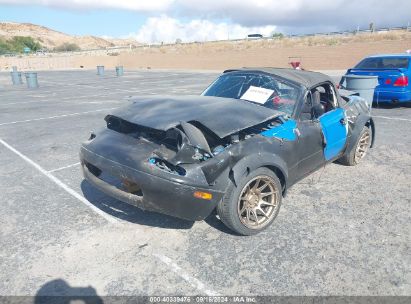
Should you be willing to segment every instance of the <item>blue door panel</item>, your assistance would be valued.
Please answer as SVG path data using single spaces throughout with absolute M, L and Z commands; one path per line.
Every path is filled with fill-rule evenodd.
M 324 149 L 324 156 L 327 161 L 337 156 L 343 149 L 345 145 L 347 138 L 348 129 L 347 128 L 347 124 L 342 124 L 340 120 L 345 119 L 345 114 L 343 109 L 339 108 L 333 110 L 322 115 L 319 119 L 323 134 L 325 138 L 326 145 Z

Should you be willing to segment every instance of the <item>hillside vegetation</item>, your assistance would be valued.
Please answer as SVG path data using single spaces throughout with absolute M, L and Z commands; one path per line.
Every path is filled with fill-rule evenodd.
M 13 53 L 23 53 L 24 49 L 28 48 L 32 51 L 36 51 L 42 48 L 41 44 L 35 41 L 33 38 L 29 37 L 20 36 L 16 36 L 9 39 L 1 39 L 0 37 L 0 55 L 2 54 Z
M 66 50 L 68 45 L 72 50 L 74 46 L 78 46 L 78 48 L 83 50 L 94 49 L 100 49 L 118 46 L 139 45 L 137 42 L 130 39 L 104 39 L 100 37 L 90 36 L 75 36 L 53 30 L 43 26 L 28 23 L 0 22 L 0 40 L 4 49 L 7 47 L 3 46 L 10 40 L 17 39 L 14 37 L 30 37 L 33 41 L 38 43 L 42 48 L 50 50 L 59 49 Z M 20 50 L 16 50 L 15 52 L 20 52 Z M 17 38 L 18 41 L 21 38 Z
M 159 47 L 146 49 L 145 52 L 177 53 L 206 52 L 214 53 L 230 51 L 252 50 L 271 49 L 300 48 L 298 47 L 332 47 L 348 45 L 354 45 L 357 43 L 368 43 L 370 44 L 382 42 L 389 44 L 396 41 L 411 41 L 411 32 L 403 30 L 400 31 L 395 31 L 375 33 L 367 33 L 340 35 L 325 35 L 297 37 L 275 36 L 271 39 L 245 40 L 222 41 L 200 42 L 166 45 Z

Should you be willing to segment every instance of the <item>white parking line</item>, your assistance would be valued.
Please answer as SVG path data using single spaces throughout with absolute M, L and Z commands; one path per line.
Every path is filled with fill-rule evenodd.
M 76 166 L 80 165 L 80 162 L 66 166 L 58 168 L 51 170 L 47 171 L 50 173 L 62 170 Z
M 27 101 L 23 102 L 18 102 L 6 103 L 2 104 L 4 103 L 0 103 L 0 106 L 2 106 L 14 105 L 23 104 L 36 103 L 39 101 Z
M 393 120 L 406 121 L 411 122 L 411 119 L 399 118 L 394 117 L 380 116 L 372 115 L 372 117 L 380 118 L 385 119 Z
M 66 97 L 59 98 L 59 100 L 71 100 L 69 101 L 83 99 L 99 98 L 104 97 L 108 94 L 99 94 L 95 95 L 90 95 L 78 96 L 72 97 L 74 96 Z
M 114 103 L 119 103 L 124 102 L 120 99 L 107 99 L 100 101 L 87 101 L 77 102 L 85 97 L 76 98 L 76 102 L 77 103 L 73 103 L 73 105 L 86 104 L 95 104 Z M 42 103 L 47 103 L 56 102 L 53 100 L 35 100 L 33 101 L 18 102 L 8 103 L 3 103 L 5 104 L 0 103 L 0 106 L 19 105 L 21 104 Z M 60 102 L 68 103 L 73 101 L 73 98 L 72 98 L 68 100 L 64 100 L 60 99 Z
M 7 125 L 22 123 L 37 121 L 52 119 L 74 116 L 86 114 L 97 112 L 105 111 L 110 110 L 116 109 L 119 107 L 115 107 L 111 108 L 106 108 L 97 110 L 82 112 L 67 114 L 39 118 L 33 119 L 16 121 L 10 122 L 0 123 L 0 126 Z
M 206 285 L 197 279 L 191 276 L 175 263 L 168 257 L 161 254 L 153 254 L 153 256 L 157 258 L 162 262 L 168 266 L 171 270 L 199 291 L 207 295 L 208 296 L 218 296 L 220 295 L 216 292 L 212 290 L 208 289 Z
M 92 204 L 85 198 L 72 189 L 50 173 L 44 169 L 39 165 L 21 153 L 4 141 L 4 140 L 0 139 L 0 143 L 9 150 L 14 153 L 36 169 L 65 191 L 78 200 L 83 203 L 93 211 L 97 214 L 101 216 L 109 222 L 112 223 L 118 223 L 118 220 L 106 213 L 101 210 Z

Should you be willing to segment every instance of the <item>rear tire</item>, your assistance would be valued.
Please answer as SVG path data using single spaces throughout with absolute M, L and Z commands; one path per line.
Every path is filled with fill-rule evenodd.
M 221 202 L 217 205 L 217 212 L 222 222 L 233 231 L 241 235 L 253 235 L 258 233 L 270 226 L 279 212 L 282 200 L 282 187 L 279 179 L 272 171 L 267 168 L 260 168 L 252 172 L 237 183 L 237 186 L 231 183 Z
M 354 166 L 358 164 L 366 155 L 371 145 L 371 139 L 372 137 L 371 130 L 368 126 L 364 126 L 364 127 L 359 135 L 356 143 L 354 147 L 347 153 L 342 157 L 339 160 L 340 163 L 347 166 Z

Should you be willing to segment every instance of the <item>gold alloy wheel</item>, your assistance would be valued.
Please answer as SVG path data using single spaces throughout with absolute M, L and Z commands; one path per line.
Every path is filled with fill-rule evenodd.
M 263 175 L 255 177 L 244 186 L 238 201 L 238 214 L 242 224 L 251 229 L 260 229 L 266 226 L 275 215 L 279 205 L 279 192 L 274 181 L 271 177 Z
M 357 145 L 354 157 L 354 162 L 357 163 L 363 158 L 364 158 L 370 146 L 371 139 L 371 135 L 369 130 L 367 128 L 366 130 L 362 135 Z

